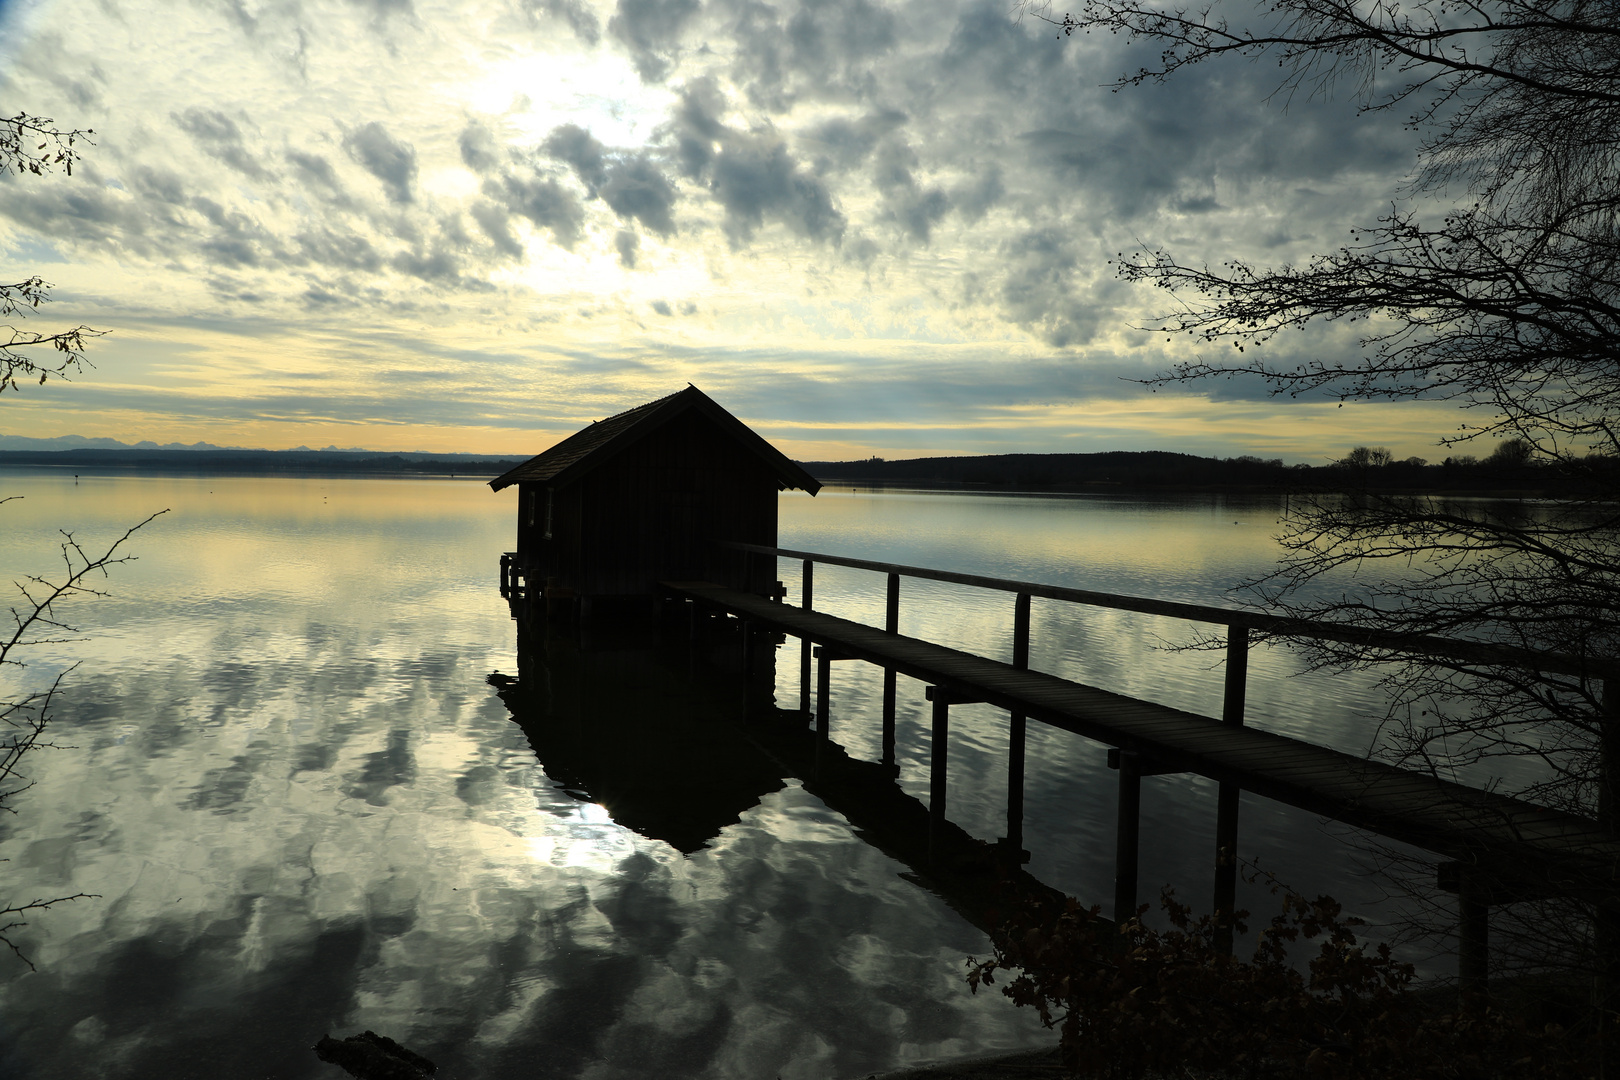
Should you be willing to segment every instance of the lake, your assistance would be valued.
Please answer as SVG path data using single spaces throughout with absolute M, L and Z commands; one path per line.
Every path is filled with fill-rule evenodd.
M 467 480 L 66 475 L 17 471 L 0 474 L 0 493 L 25 496 L 0 508 L 0 566 L 10 578 L 59 571 L 60 528 L 96 551 L 157 509 L 171 510 L 138 533 L 99 597 L 62 608 L 79 640 L 37 648 L 5 686 L 37 686 L 66 670 L 50 749 L 27 766 L 33 784 L 0 827 L 1 901 L 97 893 L 34 915 L 13 936 L 39 970 L 0 957 L 0 1074 L 10 1078 L 336 1077 L 308 1048 L 321 1035 L 377 1030 L 428 1056 L 453 1078 L 851 1078 L 898 1066 L 1049 1044 L 1036 1019 L 994 994 L 968 994 L 963 959 L 985 953 L 985 938 L 794 779 L 784 776 L 691 854 L 622 825 L 567 776 L 551 775 L 485 676 L 518 670 L 515 627 L 496 587 L 499 554 L 513 546 L 515 497 Z M 1200 603 L 1229 603 L 1228 588 L 1265 571 L 1276 556 L 1277 498 L 993 495 L 834 489 L 780 497 L 782 546 Z M 1219 653 L 1173 651 L 1193 630 L 1171 620 L 1034 600 L 1032 667 L 1179 707 L 1218 715 L 1222 674 Z M 1097 744 L 1030 724 L 1024 834 L 1034 875 L 1106 910 L 1111 902 L 1115 784 Z M 1239 850 L 1308 894 L 1327 891 L 1376 924 L 1392 914 L 1356 835 L 1296 810 L 1245 797 Z M 1369 681 L 1299 673 L 1285 650 L 1261 647 L 1251 660 L 1248 722 L 1359 753 L 1374 745 L 1381 698 Z M 1215 785 L 1195 776 L 1163 776 L 1143 782 L 1142 896 L 1168 884 L 1200 908 L 1209 904 Z M 951 819 L 986 840 L 1004 833 L 1006 715 L 972 704 L 952 710 Z M 910 580 L 902 586 L 901 631 L 1008 659 L 1013 597 Z M 832 673 L 832 736 L 856 756 L 878 758 L 881 673 L 842 663 Z M 928 727 L 921 685 L 899 680 L 899 784 L 926 803 Z M 882 624 L 882 576 L 818 567 L 817 607 Z M 797 642 L 778 651 L 778 705 L 797 706 Z M 702 706 L 673 673 L 665 691 L 672 725 Z M 779 575 L 797 597 L 797 563 L 781 560 Z

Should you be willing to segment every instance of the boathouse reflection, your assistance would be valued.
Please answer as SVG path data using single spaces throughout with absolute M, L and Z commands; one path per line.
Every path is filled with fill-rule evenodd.
M 775 705 L 775 656 L 782 639 L 733 620 L 698 613 L 695 606 L 671 602 L 656 621 L 548 621 L 541 607 L 514 596 L 512 606 L 518 630 L 518 677 L 489 676 L 552 781 L 572 797 L 601 805 L 615 823 L 691 855 L 792 779 L 849 822 L 865 842 L 907 866 L 906 878 L 940 897 L 972 925 L 989 930 L 991 910 L 1015 893 L 1057 894 L 1008 857 L 1004 845 L 988 844 L 948 821 L 933 820 L 926 805 L 900 788 L 892 764 L 861 760 L 815 730 L 810 715 Z
M 491 677 L 549 777 L 572 797 L 602 805 L 617 824 L 689 854 L 700 849 L 764 797 L 784 787 L 784 769 L 721 717 L 742 708 L 742 692 L 735 679 L 691 680 L 659 653 L 655 638 L 623 628 L 589 638 L 547 633 L 518 619 L 518 680 Z M 769 709 L 768 699 L 755 705 Z

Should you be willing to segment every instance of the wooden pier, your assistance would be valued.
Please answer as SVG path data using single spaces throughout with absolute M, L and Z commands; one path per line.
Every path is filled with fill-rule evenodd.
M 801 607 L 702 581 L 665 581 L 668 594 L 742 621 L 746 627 L 801 639 L 800 708 L 811 716 L 811 668 L 816 665 L 815 728 L 820 740 L 829 737 L 830 664 L 855 659 L 884 669 L 883 764 L 893 765 L 896 672 L 926 683 L 932 707 L 930 821 L 942 834 L 947 822 L 947 739 L 951 704 L 985 701 L 1010 713 L 1008 848 L 1022 852 L 1023 730 L 1031 719 L 1105 744 L 1120 777 L 1114 917 L 1127 919 L 1137 908 L 1137 844 L 1141 776 L 1188 771 L 1218 780 L 1214 912 L 1228 916 L 1234 907 L 1238 794 L 1244 790 L 1440 854 L 1440 884 L 1459 897 L 1459 972 L 1464 991 L 1484 989 L 1486 975 L 1489 906 L 1539 895 L 1575 895 L 1611 913 L 1620 883 L 1620 842 L 1593 820 L 1244 726 L 1246 660 L 1251 631 L 1315 636 L 1476 661 L 1532 663 L 1537 670 L 1566 670 L 1575 662 L 1477 643 L 1438 639 L 1379 642 L 1350 629 L 1231 610 L 1098 593 L 757 545 L 732 545 L 757 557 L 803 559 Z M 1227 626 L 1227 661 L 1223 716 L 1204 717 L 1028 669 L 1030 597 L 1038 597 L 1144 612 Z M 1015 593 L 1012 664 L 898 634 L 899 579 L 906 575 Z M 876 571 L 888 575 L 886 626 L 879 628 L 813 610 L 813 567 L 819 562 Z

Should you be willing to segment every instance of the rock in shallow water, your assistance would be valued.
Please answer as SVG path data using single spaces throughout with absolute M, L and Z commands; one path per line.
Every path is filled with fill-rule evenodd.
M 338 1065 L 358 1080 L 429 1080 L 436 1072 L 436 1065 L 386 1037 L 368 1030 L 339 1041 L 325 1034 L 313 1048 L 320 1060 Z

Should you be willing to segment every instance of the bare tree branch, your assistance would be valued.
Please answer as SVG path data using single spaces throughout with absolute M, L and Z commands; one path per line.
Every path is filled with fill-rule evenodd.
M 1155 249 L 1119 260 L 1123 279 L 1164 289 L 1176 302 L 1143 330 L 1191 337 L 1220 352 L 1175 367 L 1153 381 L 1162 386 L 1229 377 L 1260 379 L 1275 394 L 1357 400 L 1439 400 L 1472 411 L 1453 443 L 1487 435 L 1508 437 L 1516 469 L 1545 470 L 1576 497 L 1545 505 L 1494 504 L 1347 489 L 1292 497 L 1285 517 L 1280 564 L 1246 589 L 1255 604 L 1284 616 L 1329 620 L 1391 640 L 1442 635 L 1592 660 L 1591 672 L 1538 670 L 1534 663 L 1493 663 L 1357 643 L 1353 634 L 1296 645 L 1316 669 L 1375 671 L 1389 695 L 1380 752 L 1411 767 L 1445 774 L 1485 769 L 1520 795 L 1595 819 L 1620 838 L 1620 686 L 1606 687 L 1598 671 L 1620 657 L 1620 7 L 1606 0 L 1415 0 L 1411 3 L 1279 0 L 1229 23 L 1220 4 L 1191 9 L 1134 0 L 1088 0 L 1078 13 L 1058 20 L 1030 9 L 1066 34 L 1106 31 L 1160 46 L 1159 61 L 1116 78 L 1113 90 L 1170 78 L 1188 66 L 1231 56 L 1277 61 L 1279 100 L 1348 88 L 1366 114 L 1381 115 L 1403 102 L 1416 108 L 1403 122 L 1422 137 L 1419 165 L 1388 215 L 1305 264 L 1265 268 L 1234 261 L 1212 269 Z M 1611 942 L 1598 952 L 1608 993 L 1620 995 L 1620 903 L 1546 907 L 1548 921 L 1586 918 L 1585 939 Z M 1326 324 L 1355 324 L 1358 347 L 1325 354 L 1280 338 Z M 1421 220 L 1415 194 L 1446 195 L 1453 208 L 1439 220 Z M 1381 466 L 1367 454 L 1360 471 Z
M 43 384 L 52 376 L 65 379 L 88 364 L 85 354 L 85 341 L 105 334 L 84 325 L 48 333 L 26 330 L 10 324 L 0 324 L 0 392 L 20 390 L 19 378 Z M 58 129 L 53 119 L 19 113 L 7 119 L 0 119 L 0 171 L 41 177 L 59 167 L 70 177 L 75 163 L 80 160 L 78 143 L 91 143 L 92 130 Z M 50 300 L 51 285 L 35 275 L 13 284 L 0 284 L 0 319 L 26 316 Z
M 22 654 L 29 648 L 81 640 L 79 631 L 59 609 L 70 599 L 106 596 L 106 592 L 91 584 L 97 574 L 106 579 L 108 568 L 132 561 L 135 556 L 118 554 L 134 533 L 168 510 L 161 511 L 127 530 L 99 555 L 90 554 L 71 533 L 63 532 L 60 547 L 64 573 L 55 579 L 29 575 L 13 583 L 20 597 L 9 609 L 12 626 L 10 634 L 0 639 L 0 667 L 26 668 Z M 58 674 L 46 689 L 0 700 L 0 811 L 16 813 L 15 799 L 33 785 L 21 768 L 26 757 L 37 751 L 60 746 L 44 740 L 54 700 L 69 669 Z M 32 971 L 34 966 L 9 934 L 27 925 L 16 916 L 95 894 L 82 894 L 17 903 L 0 899 L 0 923 L 0 944 L 9 947 Z M 1 506 L 16 497 L 0 498 Z
M 71 177 L 74 163 L 81 159 L 76 145 L 81 141 L 94 146 L 90 137 L 96 133 L 89 129 L 58 129 L 53 119 L 20 112 L 9 118 L 0 120 L 0 171 L 14 171 L 20 174 L 44 175 L 59 166 Z

